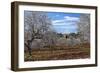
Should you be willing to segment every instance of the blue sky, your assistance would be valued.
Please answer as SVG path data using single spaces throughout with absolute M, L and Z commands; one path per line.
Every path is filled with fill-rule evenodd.
M 55 31 L 59 33 L 65 33 L 63 34 L 68 33 L 73 33 L 77 32 L 77 23 L 79 20 L 80 14 L 78 13 L 69 13 L 55 12 L 47 12 L 48 17 L 52 20 L 52 24 Z

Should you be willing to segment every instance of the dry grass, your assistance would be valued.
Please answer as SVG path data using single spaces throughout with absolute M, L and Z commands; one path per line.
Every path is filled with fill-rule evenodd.
M 82 46 L 84 45 L 81 46 L 77 45 L 73 47 L 65 47 L 62 49 L 58 49 L 52 50 L 54 49 L 50 50 L 52 49 L 37 50 L 33 50 L 32 53 L 32 57 L 31 55 L 30 57 L 28 52 L 25 52 L 24 59 L 25 57 L 25 61 L 37 61 L 50 60 L 61 60 L 74 59 L 88 58 L 90 58 L 90 50 L 89 45 L 85 46 L 87 45 Z

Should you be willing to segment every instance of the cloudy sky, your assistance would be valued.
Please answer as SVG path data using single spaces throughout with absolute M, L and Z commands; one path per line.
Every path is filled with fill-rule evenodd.
M 78 13 L 68 13 L 54 12 L 47 12 L 48 17 L 51 18 L 54 30 L 59 33 L 73 33 L 77 32 L 77 23 L 79 20 L 80 14 Z

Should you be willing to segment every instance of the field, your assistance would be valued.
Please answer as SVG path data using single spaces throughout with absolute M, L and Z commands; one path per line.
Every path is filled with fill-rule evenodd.
M 28 51 L 25 51 L 25 53 L 24 57 L 25 61 L 36 61 L 51 60 L 60 60 L 75 59 L 79 59 L 90 58 L 90 48 L 89 44 L 80 44 L 82 45 L 77 45 L 72 47 L 64 46 L 59 46 L 54 47 L 54 46 L 51 48 L 55 47 L 53 48 L 55 49 L 50 49 L 44 48 L 40 50 L 32 50 L 32 56 L 29 55 Z

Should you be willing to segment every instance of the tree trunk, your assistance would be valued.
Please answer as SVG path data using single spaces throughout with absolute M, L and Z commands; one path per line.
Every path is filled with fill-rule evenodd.
M 29 55 L 32 56 L 31 50 L 32 50 L 30 46 L 25 43 L 25 45 L 28 49 Z

